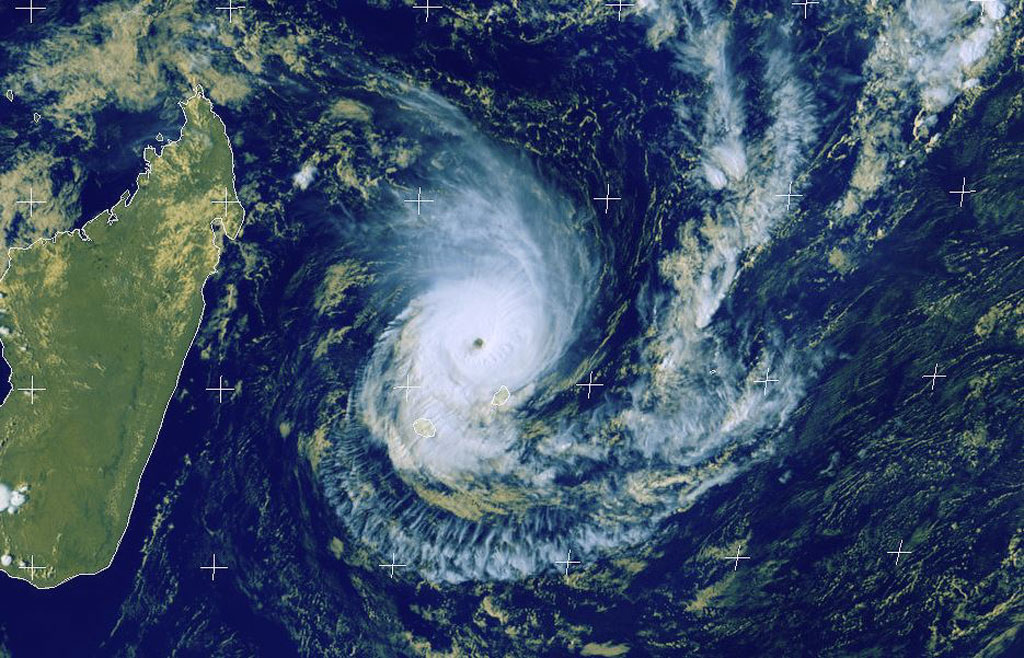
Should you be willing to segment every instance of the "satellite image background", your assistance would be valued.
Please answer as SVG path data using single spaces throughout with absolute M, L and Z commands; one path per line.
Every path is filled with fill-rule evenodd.
M 3 8 L 0 97 L 0 215 L 8 248 L 77 227 L 115 204 L 143 168 L 142 149 L 182 133 L 182 102 L 202 86 L 231 139 L 238 196 L 248 219 L 204 289 L 206 309 L 139 488 L 128 528 L 110 568 L 43 590 L 24 580 L 0 577 L 0 656 L 1024 656 L 1022 575 L 1024 304 L 1020 208 L 1024 175 L 1021 3 L 934 0 L 827 2 L 802 9 L 787 2 L 639 2 L 619 13 L 603 3 L 447 3 L 426 17 L 409 2 L 253 2 L 229 18 L 219 2 L 50 3 L 32 21 L 11 3 Z M 16 203 L 29 187 L 48 203 L 27 216 Z M 218 402 L 218 377 L 238 386 Z M 210 579 L 210 554 L 229 568 Z

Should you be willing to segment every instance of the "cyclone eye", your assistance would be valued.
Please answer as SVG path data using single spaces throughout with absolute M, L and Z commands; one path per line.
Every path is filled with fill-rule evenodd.
M 484 346 L 484 342 L 483 338 L 479 337 L 477 337 L 473 342 L 473 347 L 478 349 L 483 347 Z

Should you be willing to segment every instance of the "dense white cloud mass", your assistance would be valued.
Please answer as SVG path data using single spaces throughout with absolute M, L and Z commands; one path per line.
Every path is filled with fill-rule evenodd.
M 27 486 L 22 486 L 14 488 L 0 482 L 0 513 L 5 512 L 13 515 L 27 500 Z
M 679 72 L 701 85 L 701 94 L 679 94 L 677 149 L 698 157 L 686 183 L 700 217 L 677 217 L 675 247 L 659 256 L 662 290 L 637 301 L 647 322 L 638 361 L 625 381 L 607 381 L 595 404 L 572 411 L 573 383 L 593 370 L 611 377 L 610 364 L 589 361 L 582 347 L 607 319 L 595 316 L 594 302 L 611 276 L 595 239 L 582 229 L 591 214 L 522 161 L 486 141 L 453 107 L 426 92 L 410 92 L 404 100 L 408 120 L 431 138 L 422 188 L 439 199 L 420 216 L 396 194 L 393 212 L 382 220 L 403 263 L 387 262 L 383 279 L 401 288 L 404 301 L 368 358 L 324 472 L 328 493 L 345 525 L 373 551 L 402 556 L 431 580 L 514 579 L 549 569 L 569 549 L 586 560 L 648 538 L 664 518 L 685 508 L 699 495 L 773 452 L 774 441 L 824 357 L 799 348 L 797 341 L 740 316 L 716 322 L 747 256 L 770 241 L 773 231 L 791 210 L 784 195 L 794 183 L 798 192 L 813 150 L 822 141 L 821 111 L 793 38 L 795 16 L 782 16 L 759 26 L 755 42 L 737 46 L 729 8 L 706 0 L 641 3 L 649 47 L 671 49 Z M 937 113 L 972 83 L 965 77 L 984 56 L 1003 6 L 995 2 L 954 37 L 967 9 L 921 0 L 904 4 L 889 20 L 865 66 L 869 78 L 902 61 L 885 84 L 912 85 L 921 109 Z M 755 48 L 759 66 L 738 72 L 737 53 Z M 884 52 L 905 33 L 924 49 Z M 770 373 L 776 380 L 768 390 L 752 382 Z M 750 107 L 749 87 L 758 89 L 758 107 Z
M 606 393 L 579 415 L 538 411 L 572 403 L 575 377 L 591 368 L 573 348 L 592 330 L 592 305 L 604 266 L 592 239 L 573 221 L 591 210 L 575 210 L 567 197 L 539 179 L 527 164 L 489 144 L 451 107 L 430 94 L 415 93 L 405 99 L 410 111 L 445 137 L 432 161 L 444 164 L 424 188 L 439 199 L 419 216 L 396 197 L 396 214 L 387 219 L 404 262 L 396 275 L 409 289 L 409 300 L 380 338 L 364 370 L 347 422 L 335 442 L 338 449 L 325 473 L 341 519 L 373 548 L 414 558 L 428 578 L 453 581 L 481 578 L 515 578 L 546 569 L 569 547 L 584 557 L 644 539 L 666 515 L 684 507 L 705 488 L 734 476 L 755 455 L 771 452 L 763 436 L 779 426 L 801 395 L 802 377 L 786 370 L 794 357 L 780 352 L 757 364 L 786 374 L 785 381 L 765 396 L 736 352 L 747 345 L 729 347 L 709 320 L 727 291 L 742 249 L 767 238 L 768 225 L 754 215 L 768 207 L 753 197 L 784 181 L 787 169 L 767 175 L 726 164 L 736 199 L 721 207 L 729 221 L 709 247 L 689 254 L 671 254 L 663 270 L 678 294 L 665 296 L 658 304 L 644 375 L 625 383 L 625 396 Z M 779 128 L 754 147 L 789 155 L 794 138 Z M 799 102 L 799 91 L 785 86 L 774 94 L 778 104 Z M 671 271 L 685 262 L 692 279 Z M 722 455 L 738 448 L 747 456 L 731 459 Z M 720 164 L 731 157 L 718 143 Z M 747 145 L 732 139 L 740 158 Z

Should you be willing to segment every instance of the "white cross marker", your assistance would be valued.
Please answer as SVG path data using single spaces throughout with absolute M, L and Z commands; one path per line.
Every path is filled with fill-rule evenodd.
M 593 373 L 591 370 L 589 377 L 589 383 L 578 383 L 574 385 L 577 387 L 587 388 L 587 399 L 590 399 L 593 386 L 594 387 L 601 387 L 604 385 L 600 383 L 595 383 L 593 379 Z
M 803 17 L 806 21 L 807 16 L 808 6 L 811 5 L 821 4 L 817 1 L 813 0 L 800 0 L 802 1 L 790 3 L 794 6 L 803 6 Z
M 24 388 L 19 388 L 16 390 L 28 392 L 30 393 L 30 404 L 34 404 L 34 396 L 35 392 L 40 391 L 45 391 L 45 388 L 38 388 L 34 386 L 34 375 L 30 377 L 30 387 Z
M 901 539 L 899 543 L 899 548 L 895 551 L 887 551 L 887 554 L 896 554 L 896 564 L 898 567 L 899 560 L 902 554 L 909 554 L 913 553 L 910 551 L 902 551 L 903 540 Z
M 622 199 L 619 197 L 610 197 L 610 183 L 606 187 L 606 197 L 594 197 L 593 200 L 601 201 L 605 201 L 605 214 L 607 214 L 609 209 L 610 201 L 617 201 Z
M 569 569 L 570 565 L 579 565 L 582 563 L 579 561 L 575 561 L 571 559 L 571 550 L 568 550 L 566 560 L 562 561 L 555 561 L 555 564 L 560 565 L 564 565 L 565 569 L 564 572 L 565 576 L 568 576 Z
M 219 382 L 217 387 L 207 387 L 206 390 L 218 392 L 219 404 L 223 403 L 223 393 L 227 391 L 234 392 L 234 387 L 225 387 L 223 383 L 223 378 L 221 375 L 219 378 Z
M 789 193 L 785 194 L 777 194 L 773 196 L 778 197 L 783 197 L 787 198 L 787 212 L 791 207 L 792 198 L 802 197 L 802 194 L 796 194 L 792 193 L 793 185 L 790 181 L 789 188 Z
M 417 216 L 419 216 L 421 212 L 421 207 L 423 203 L 432 203 L 435 201 L 432 199 L 422 199 L 422 188 L 418 187 L 417 190 L 417 195 L 416 199 L 408 199 L 404 200 L 404 203 L 415 203 L 417 207 Z
M 727 556 L 722 559 L 734 560 L 734 571 L 738 570 L 738 565 L 740 560 L 752 559 L 748 556 L 744 556 L 740 555 L 740 550 L 738 547 L 736 556 Z
M 227 188 L 225 186 L 224 191 L 223 199 L 213 200 L 215 201 L 210 202 L 215 205 L 222 205 L 225 211 L 228 205 L 236 204 L 241 206 L 241 204 L 237 197 L 233 200 L 229 200 L 229 196 Z
M 422 386 L 416 385 L 411 385 L 411 375 L 407 375 L 406 384 L 402 385 L 397 385 L 392 388 L 395 390 L 405 390 L 405 398 L 407 402 L 410 389 L 417 389 L 422 388 Z
M 944 378 L 947 376 L 943 374 L 942 375 L 938 374 L 938 364 L 936 364 L 933 373 L 929 375 L 925 375 L 921 378 L 931 378 L 931 386 L 930 390 L 934 390 L 935 383 L 937 378 Z
M 233 0 L 229 0 L 227 6 L 219 6 L 215 8 L 218 10 L 227 10 L 229 17 L 229 23 L 233 22 L 233 11 L 239 11 L 246 8 L 245 4 L 241 5 L 234 5 Z
M 34 564 L 34 555 L 30 557 L 29 565 L 23 565 L 19 567 L 19 569 L 28 570 L 30 574 L 30 580 L 34 581 L 35 573 L 38 570 L 46 569 L 46 566 L 38 566 Z
M 18 10 L 25 10 L 29 11 L 30 20 L 30 24 L 34 22 L 34 11 L 45 11 L 47 7 L 43 6 L 34 6 L 34 0 L 29 0 L 28 6 L 16 6 L 15 9 Z
M 635 7 L 635 4 L 631 2 L 624 2 L 621 0 L 616 0 L 616 2 L 605 3 L 607 7 L 617 8 L 618 20 L 621 21 L 622 17 L 622 12 L 623 8 Z
M 47 203 L 40 200 L 35 200 L 33 196 L 33 189 L 30 185 L 29 192 L 29 198 L 26 200 L 20 200 L 16 201 L 16 205 L 28 205 L 28 210 L 29 216 L 31 219 L 33 212 L 35 205 L 41 205 Z
M 959 207 L 963 208 L 964 197 L 969 194 L 975 193 L 977 191 L 973 189 L 969 190 L 966 187 L 966 178 L 963 178 L 962 186 L 961 190 L 953 190 L 949 191 L 949 194 L 959 195 L 960 197 Z
M 768 388 L 768 383 L 776 383 L 780 381 L 779 379 L 775 378 L 769 378 L 770 368 L 769 366 L 766 370 L 765 379 L 761 380 L 755 380 L 754 383 L 759 384 L 764 383 L 764 396 L 767 396 Z
M 414 5 L 413 9 L 421 9 L 425 10 L 425 22 L 429 22 L 429 14 L 432 9 L 436 10 L 444 8 L 442 6 L 434 5 L 430 5 L 430 0 L 426 0 L 425 4 L 419 5 Z
M 390 578 L 394 579 L 395 568 L 401 568 L 409 566 L 405 564 L 400 564 L 396 563 L 395 557 L 395 553 L 393 551 L 392 555 L 392 559 L 390 564 L 381 564 L 377 566 L 384 568 L 390 568 Z
M 218 569 L 227 570 L 229 567 L 222 565 L 218 565 L 216 559 L 216 555 L 214 552 L 212 555 L 212 561 L 211 565 L 201 566 L 200 568 L 203 570 L 211 570 L 211 581 L 215 580 L 216 573 Z

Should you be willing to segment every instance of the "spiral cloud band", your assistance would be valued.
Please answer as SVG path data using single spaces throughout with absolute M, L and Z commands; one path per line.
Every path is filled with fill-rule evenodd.
M 348 530 L 379 556 L 395 553 L 432 581 L 513 579 L 552 569 L 570 548 L 581 559 L 595 558 L 649 537 L 666 517 L 683 509 L 703 491 L 772 452 L 771 438 L 798 402 L 814 368 L 769 332 L 755 341 L 751 321 L 734 318 L 728 327 L 713 321 L 738 272 L 741 255 L 769 239 L 771 226 L 785 214 L 787 206 L 772 197 L 796 177 L 803 155 L 818 136 L 813 101 L 791 61 L 785 29 L 767 30 L 767 75 L 788 78 L 771 93 L 773 123 L 758 134 L 745 134 L 746 119 L 729 60 L 729 26 L 701 3 L 680 14 L 671 42 L 681 70 L 707 82 L 706 107 L 680 107 L 681 133 L 693 138 L 679 147 L 696 150 L 704 157 L 694 182 L 702 197 L 703 226 L 680 217 L 678 248 L 660 259 L 663 290 L 640 301 L 650 322 L 634 380 L 610 382 L 594 403 L 575 413 L 575 378 L 607 364 L 588 363 L 580 345 L 596 322 L 594 305 L 603 268 L 596 239 L 583 228 L 599 223 L 522 161 L 486 141 L 453 107 L 425 92 L 412 92 L 404 99 L 410 123 L 417 126 L 432 151 L 422 187 L 438 200 L 420 216 L 397 197 L 387 223 L 402 262 L 386 263 L 383 280 L 398 284 L 406 299 L 370 354 L 346 418 L 332 437 L 333 450 L 323 471 L 326 490 Z M 769 370 L 779 376 L 770 391 L 751 383 Z M 697 51 L 692 42 L 717 45 Z
M 572 214 L 571 204 L 538 186 L 531 176 L 468 133 L 465 121 L 435 100 L 431 115 L 449 116 L 452 139 L 462 147 L 438 190 L 445 201 L 431 210 L 429 222 L 412 227 L 410 263 L 420 288 L 379 341 L 365 373 L 356 404 L 370 435 L 384 447 L 394 468 L 410 481 L 435 482 L 454 492 L 486 496 L 491 483 L 500 481 L 509 486 L 537 486 L 537 476 L 521 462 L 516 413 L 547 376 L 552 375 L 573 339 L 591 296 L 585 284 L 594 278 L 593 260 L 582 237 L 565 224 Z M 427 419 L 436 431 L 436 441 L 410 430 L 418 419 Z M 420 387 L 398 396 L 394 390 L 396 376 Z M 509 393 L 503 405 L 492 404 L 501 387 Z

